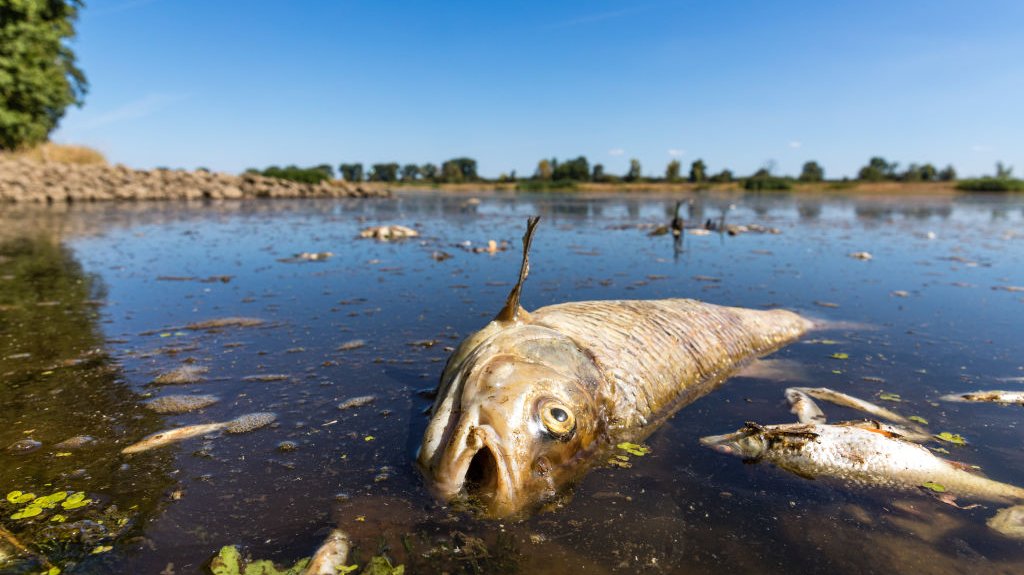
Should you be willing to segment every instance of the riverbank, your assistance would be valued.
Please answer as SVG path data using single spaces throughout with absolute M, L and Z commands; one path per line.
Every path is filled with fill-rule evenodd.
M 77 164 L 73 163 L 37 161 L 29 158 L 0 155 L 0 203 L 46 203 L 69 202 L 173 200 L 270 198 L 307 198 L 390 197 L 390 188 L 383 186 L 366 186 L 337 181 L 308 184 L 250 174 L 236 175 L 199 170 L 195 171 L 157 169 L 153 170 L 137 170 L 118 165 L 112 166 L 102 163 Z

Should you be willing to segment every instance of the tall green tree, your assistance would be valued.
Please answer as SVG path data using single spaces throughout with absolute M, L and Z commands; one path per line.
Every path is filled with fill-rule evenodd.
M 591 179 L 595 182 L 603 182 L 607 180 L 607 177 L 605 173 L 603 164 L 598 163 L 593 166 Z
M 824 169 L 815 161 L 808 161 L 803 165 L 799 179 L 800 181 L 807 182 L 820 182 L 824 180 Z
M 957 173 L 954 167 L 950 164 L 948 165 L 937 173 L 937 178 L 941 181 L 953 181 L 957 179 Z
M 417 179 L 420 175 L 420 171 L 419 167 L 415 164 L 407 164 L 401 167 L 401 179 L 404 181 L 413 181 Z
M 435 164 L 431 163 L 425 163 L 420 168 L 420 173 L 423 179 L 430 180 L 436 180 L 438 172 L 438 168 Z
M 666 167 L 665 179 L 670 182 L 675 182 L 680 180 L 681 163 L 676 159 L 672 159 Z
M 637 159 L 634 158 L 630 160 L 630 166 L 629 170 L 625 176 L 624 175 L 624 180 L 629 182 L 638 181 L 642 177 L 641 170 L 641 162 Z
M 349 164 L 342 164 L 338 167 L 343 179 L 349 182 L 359 182 L 363 180 L 363 173 L 364 171 L 362 163 L 353 163 Z
M 390 163 L 385 163 L 373 164 L 368 179 L 371 181 L 392 182 L 397 181 L 398 178 L 399 164 L 392 162 Z
M 560 180 L 587 181 L 590 177 L 590 170 L 588 161 L 585 156 L 581 156 L 573 160 L 569 160 L 563 163 L 557 163 L 552 175 L 553 179 Z
M 466 157 L 461 157 L 448 160 L 443 163 L 441 169 L 441 179 L 446 182 L 453 182 L 474 181 L 478 180 L 476 160 Z
M 543 159 L 539 161 L 534 177 L 535 179 L 547 181 L 552 179 L 553 173 L 552 162 L 546 159 Z
M 689 174 L 689 181 L 697 183 L 705 181 L 707 179 L 706 172 L 706 166 L 702 160 L 703 159 L 697 159 L 696 161 L 692 162 Z
M 868 181 L 880 181 L 886 179 L 898 179 L 897 169 L 898 163 L 890 163 L 881 157 L 872 157 L 867 165 L 861 168 L 858 174 L 858 179 Z
M 80 0 L 0 0 L 0 149 L 10 149 L 42 143 L 57 125 L 69 104 L 81 105 L 88 86 L 84 73 L 77 67 L 75 55 L 66 43 L 75 35 L 74 24 L 78 11 L 84 5 Z

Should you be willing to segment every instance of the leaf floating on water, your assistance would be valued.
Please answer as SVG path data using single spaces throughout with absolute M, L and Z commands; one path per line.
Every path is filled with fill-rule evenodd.
M 7 500 L 11 503 L 17 504 L 26 503 L 33 500 L 36 497 L 34 493 L 24 493 L 18 489 L 7 494 Z
M 841 370 L 834 369 L 832 370 L 831 370 L 833 374 L 840 375 L 844 372 Z
M 61 507 L 66 510 L 70 510 L 84 507 L 92 503 L 92 499 L 85 499 L 85 492 L 76 492 L 61 503 Z
M 948 432 L 942 432 L 934 436 L 943 441 L 951 443 L 957 445 L 966 445 L 966 441 L 961 435 Z
M 926 425 L 928 424 L 928 420 L 920 416 L 914 415 L 909 417 L 910 420 L 921 424 Z
M 15 520 L 20 519 L 33 517 L 38 515 L 42 513 L 42 508 L 34 505 L 30 505 L 10 515 L 10 518 Z
M 51 522 L 62 523 L 66 521 L 67 520 L 67 516 L 57 513 L 59 514 L 54 514 L 50 519 Z
M 920 486 L 924 488 L 937 493 L 943 493 L 948 490 L 942 485 L 934 482 L 925 482 Z
M 361 571 L 361 575 L 404 575 L 404 565 L 392 566 L 389 560 L 382 556 L 376 556 L 371 558 L 365 569 Z
M 883 392 L 879 394 L 879 398 L 882 400 L 896 402 L 901 402 L 902 400 L 899 394 L 891 393 L 887 392 Z
M 339 575 L 344 575 L 352 572 L 359 568 L 357 564 L 352 565 L 342 565 L 337 568 Z
M 943 454 L 948 455 L 950 454 L 949 450 L 946 449 L 941 447 L 936 447 L 938 448 L 931 448 L 932 451 Z
M 622 442 L 617 445 L 617 448 L 621 449 L 635 456 L 643 456 L 650 453 L 650 448 L 645 446 L 628 442 Z
M 101 545 L 92 549 L 91 554 L 97 554 L 104 553 L 112 550 L 113 547 L 108 545 Z
M 375 437 L 371 435 L 368 435 L 364 437 L 364 441 L 369 442 L 374 441 L 375 439 Z
M 217 556 L 211 561 L 210 568 L 213 575 L 240 575 L 240 554 L 238 550 L 235 546 L 223 546 Z
M 841 352 L 837 352 L 830 355 L 829 357 L 834 359 L 841 360 L 845 360 L 849 358 L 849 354 Z

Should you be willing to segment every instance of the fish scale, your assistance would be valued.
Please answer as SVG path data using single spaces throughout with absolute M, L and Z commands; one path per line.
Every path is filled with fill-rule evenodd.
M 538 309 L 530 314 L 530 323 L 550 328 L 571 338 L 583 349 L 591 353 L 608 380 L 604 391 L 617 407 L 616 414 L 620 427 L 642 427 L 649 419 L 667 416 L 714 388 L 745 361 L 771 352 L 798 337 L 810 327 L 810 322 L 796 314 L 785 310 L 755 310 L 722 306 L 689 299 L 625 300 L 571 302 Z

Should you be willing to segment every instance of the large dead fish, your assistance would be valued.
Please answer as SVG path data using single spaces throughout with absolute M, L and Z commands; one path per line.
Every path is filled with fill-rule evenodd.
M 835 425 L 812 423 L 765 425 L 749 423 L 735 433 L 701 438 L 701 443 L 723 453 L 739 456 L 750 462 L 766 461 L 805 478 L 834 478 L 852 486 L 884 488 L 903 491 L 917 491 L 923 486 L 938 486 L 956 497 L 998 503 L 1024 503 L 1024 489 L 966 471 L 961 466 L 936 456 L 929 449 L 878 431 L 851 425 Z
M 594 464 L 607 460 L 609 448 L 619 442 L 641 440 L 679 409 L 712 390 L 747 360 L 774 351 L 804 334 L 812 322 L 786 310 L 763 311 L 719 306 L 688 299 L 569 302 L 528 312 L 520 306 L 520 292 L 529 269 L 529 249 L 538 219 L 531 217 L 523 241 L 523 258 L 519 278 L 500 313 L 488 324 L 462 342 L 447 362 L 417 460 L 432 488 L 446 500 L 468 499 L 488 517 L 522 516 L 547 503 L 551 503 Z
M 1024 391 L 985 390 L 972 392 L 955 394 L 951 394 L 940 397 L 941 400 L 955 402 L 986 402 L 1006 404 L 1019 404 L 1024 405 Z

